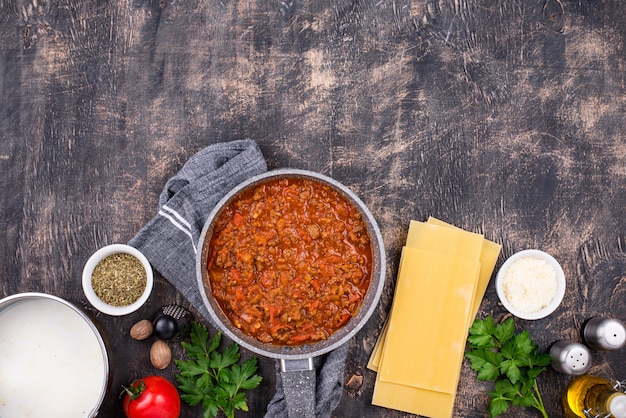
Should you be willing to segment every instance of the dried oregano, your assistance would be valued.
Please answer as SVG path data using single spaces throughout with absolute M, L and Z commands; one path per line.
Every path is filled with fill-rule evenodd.
M 140 260 L 130 254 L 120 253 L 116 253 L 106 257 L 97 264 L 92 274 L 92 286 L 97 296 L 104 302 L 113 306 L 126 306 L 132 304 L 140 298 L 147 284 L 147 276 L 143 265 Z

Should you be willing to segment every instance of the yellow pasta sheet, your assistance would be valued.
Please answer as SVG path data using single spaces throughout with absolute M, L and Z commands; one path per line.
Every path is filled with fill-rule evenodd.
M 390 316 L 374 348 L 368 367 L 378 372 L 372 403 L 378 405 L 434 418 L 452 417 L 452 413 L 468 328 L 476 315 L 488 284 L 500 251 L 499 245 L 484 239 L 483 235 L 467 232 L 431 217 L 427 223 L 411 221 L 407 244 L 402 253 L 393 304 Z
M 501 249 L 501 245 L 486 239 L 484 239 L 482 245 L 480 260 L 481 265 L 472 314 L 469 323 L 473 323 L 482 302 L 485 293 L 496 265 Z M 462 231 L 461 229 L 430 216 L 426 223 L 443 227 L 453 228 Z
M 386 382 L 377 380 L 374 395 L 374 400 L 380 400 L 380 403 L 374 402 L 372 404 L 420 415 L 427 417 L 451 417 L 454 409 L 455 394 L 431 391 L 404 385 Z
M 447 393 L 455 393 L 468 327 L 467 322 L 472 306 L 479 268 L 478 258 L 461 258 L 457 255 L 432 252 L 406 246 L 404 253 L 404 260 L 394 298 L 392 318 L 389 323 L 383 349 L 383 360 L 380 365 L 378 379 L 384 381 Z
M 469 323 L 471 324 L 476 316 L 488 285 L 501 250 L 501 245 L 491 241 L 484 239 L 480 256 L 481 267 L 472 312 Z M 374 349 L 367 366 L 370 370 L 377 371 L 378 369 L 387 327 L 386 322 L 375 345 Z M 455 229 L 461 231 L 461 229 L 438 219 L 430 217 L 427 223 L 433 225 Z M 419 241 L 415 239 L 414 234 L 418 231 L 410 226 L 406 244 L 415 246 Z M 413 227 L 421 222 L 411 221 Z M 400 270 L 402 265 L 402 257 L 400 263 Z

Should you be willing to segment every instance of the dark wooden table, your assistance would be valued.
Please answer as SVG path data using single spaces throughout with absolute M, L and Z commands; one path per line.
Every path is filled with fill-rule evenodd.
M 325 173 L 350 187 L 363 199 L 378 220 L 385 242 L 388 265 L 386 290 L 374 317 L 352 341 L 344 378 L 362 377 L 362 385 L 348 386 L 334 417 L 401 417 L 407 414 L 370 405 L 375 376 L 365 365 L 389 309 L 400 254 L 410 219 L 424 220 L 431 215 L 484 235 L 504 245 L 500 260 L 523 248 L 540 248 L 561 261 L 569 285 L 562 306 L 545 321 L 517 321 L 544 349 L 559 339 L 579 340 L 582 323 L 593 316 L 606 315 L 626 319 L 626 12 L 621 0 L 493 0 L 207 1 L 70 1 L 0 0 L 0 228 L 0 297 L 27 291 L 49 292 L 90 308 L 79 286 L 83 265 L 95 250 L 106 244 L 127 242 L 155 214 L 158 196 L 166 182 L 192 154 L 212 143 L 248 138 L 257 140 L 270 168 L 293 167 Z M 128 317 L 95 316 L 111 340 L 115 359 L 113 389 L 104 404 L 102 417 L 122 416 L 116 388 L 143 374 L 156 373 L 148 361 L 148 346 L 128 338 L 130 325 L 168 303 L 190 306 L 170 284 L 158 275 L 155 290 L 146 307 Z M 454 417 L 485 417 L 489 384 L 478 383 L 466 362 L 463 367 Z M 261 417 L 274 391 L 273 360 L 261 359 L 262 386 L 249 394 L 250 413 L 238 416 Z M 550 416 L 561 416 L 560 396 L 569 378 L 550 370 L 539 379 Z M 592 373 L 626 379 L 625 352 L 593 353 Z M 479 315 L 504 316 L 491 283 Z M 531 409 L 512 412 L 507 416 L 538 417 Z M 200 417 L 200 409 L 184 407 L 183 417 Z M 173 379 L 175 366 L 158 373 Z

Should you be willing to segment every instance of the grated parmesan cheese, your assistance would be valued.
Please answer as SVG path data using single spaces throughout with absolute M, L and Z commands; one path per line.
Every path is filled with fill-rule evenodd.
M 554 298 L 557 292 L 557 272 L 548 262 L 542 259 L 534 257 L 525 257 L 514 261 L 506 270 L 502 280 L 502 287 L 506 298 L 513 307 L 521 312 L 530 314 L 537 312 L 549 305 Z

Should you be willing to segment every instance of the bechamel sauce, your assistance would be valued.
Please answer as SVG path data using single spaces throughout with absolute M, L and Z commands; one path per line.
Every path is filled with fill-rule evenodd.
M 87 322 L 70 307 L 52 299 L 34 298 L 12 303 L 0 312 L 0 418 L 71 418 L 88 417 L 98 402 L 105 385 L 105 360 L 98 338 Z

